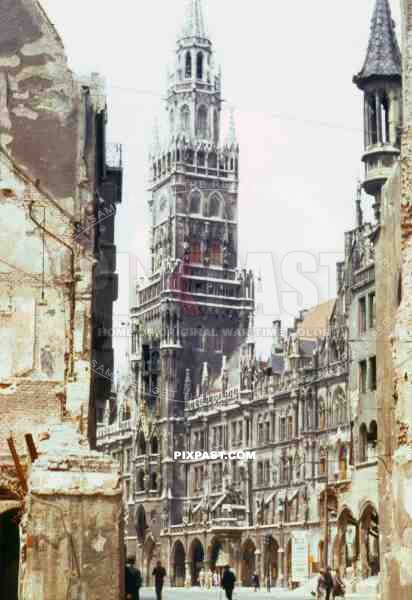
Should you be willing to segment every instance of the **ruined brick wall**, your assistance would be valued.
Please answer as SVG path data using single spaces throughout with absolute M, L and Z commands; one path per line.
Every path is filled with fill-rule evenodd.
M 17 384 L 13 384 L 0 386 L 0 408 L 1 412 L 0 427 L 0 457 L 8 454 L 7 438 L 12 432 L 19 452 L 25 453 L 24 434 L 30 432 L 37 438 L 37 434 L 47 433 L 49 427 L 60 422 L 62 409 L 59 393 L 61 393 L 61 385 L 54 382 L 33 381 L 21 379 Z

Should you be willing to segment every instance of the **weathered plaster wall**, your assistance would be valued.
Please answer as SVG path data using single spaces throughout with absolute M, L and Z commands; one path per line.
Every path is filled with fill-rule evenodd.
M 122 597 L 123 555 L 122 491 L 117 463 L 108 458 L 104 458 L 99 454 L 82 448 L 80 437 L 73 436 L 72 427 L 62 426 L 54 431 L 49 441 L 42 445 L 43 456 L 32 467 L 29 480 L 30 492 L 27 502 L 27 509 L 23 522 L 23 542 L 22 555 L 24 559 L 21 580 L 21 593 L 24 600 L 65 600 L 69 598 L 78 598 L 82 600 L 118 600 Z
M 56 31 L 39 4 L 33 0 L 5 0 L 0 7 L 0 98 L 0 141 L 19 163 L 23 165 L 55 195 L 60 198 L 74 199 L 76 195 L 77 163 L 79 152 L 79 114 L 81 110 L 81 95 L 68 66 L 63 44 Z

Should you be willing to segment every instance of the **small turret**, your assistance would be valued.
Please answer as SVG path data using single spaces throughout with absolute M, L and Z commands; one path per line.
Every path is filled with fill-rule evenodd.
M 402 121 L 401 108 L 401 88 L 402 82 L 401 55 L 390 10 L 389 0 L 376 0 L 375 8 L 372 19 L 370 38 L 365 61 L 361 71 L 353 78 L 354 82 L 364 94 L 364 143 L 365 151 L 362 159 L 365 164 L 365 176 L 363 187 L 367 193 L 375 197 L 375 209 L 377 218 L 379 219 L 380 196 L 382 187 L 392 172 L 392 168 L 400 153 L 399 129 Z

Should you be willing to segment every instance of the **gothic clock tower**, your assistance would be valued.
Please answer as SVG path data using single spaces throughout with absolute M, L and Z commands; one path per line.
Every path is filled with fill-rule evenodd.
M 183 444 L 188 425 L 185 419 L 185 404 L 196 397 L 223 391 L 238 384 L 241 348 L 254 311 L 254 282 L 252 274 L 238 269 L 238 208 L 239 154 L 233 113 L 225 141 L 221 142 L 221 74 L 215 65 L 212 43 L 206 31 L 200 0 L 190 0 L 183 28 L 177 42 L 175 65 L 169 80 L 167 95 L 168 134 L 166 143 L 162 143 L 156 133 L 150 159 L 151 270 L 149 281 L 137 291 L 137 304 L 131 315 L 133 325 L 132 358 L 139 418 L 137 436 L 146 435 L 147 455 L 145 459 L 145 501 L 160 502 L 160 512 L 164 515 L 162 526 L 181 522 L 182 498 L 187 494 L 183 466 L 172 460 L 174 450 Z M 160 441 L 158 462 L 151 458 L 151 440 L 155 437 Z M 156 487 L 150 490 L 150 481 L 156 481 Z

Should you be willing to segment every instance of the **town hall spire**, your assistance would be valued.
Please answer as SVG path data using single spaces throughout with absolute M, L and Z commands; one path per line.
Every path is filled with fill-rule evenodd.
M 184 24 L 181 32 L 180 39 L 191 38 L 198 38 L 207 39 L 207 36 L 203 12 L 202 0 L 187 0 L 187 4 Z

